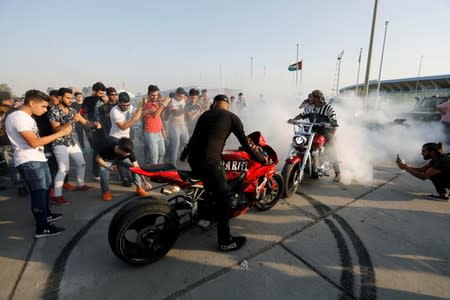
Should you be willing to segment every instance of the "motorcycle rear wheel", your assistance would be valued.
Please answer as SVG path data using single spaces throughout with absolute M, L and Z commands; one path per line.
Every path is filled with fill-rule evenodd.
M 287 198 L 291 197 L 294 192 L 296 191 L 299 186 L 301 181 L 300 174 L 300 164 L 298 163 L 294 164 L 286 163 L 283 168 L 282 173 L 282 175 L 284 179 L 285 184 L 284 193 L 283 197 Z
M 114 254 L 120 259 L 130 264 L 137 265 L 149 264 L 156 261 L 164 256 L 173 246 L 179 234 L 179 226 L 177 216 L 175 210 L 162 198 L 147 197 L 149 198 L 136 201 L 134 205 L 130 203 L 126 205 L 117 212 L 110 224 L 108 234 L 108 238 L 110 246 Z
M 266 186 L 266 192 L 264 197 L 255 203 L 256 208 L 261 211 L 265 211 L 270 209 L 277 204 L 283 194 L 284 190 L 284 182 L 283 178 L 279 173 L 275 173 L 272 178 L 267 181 Z

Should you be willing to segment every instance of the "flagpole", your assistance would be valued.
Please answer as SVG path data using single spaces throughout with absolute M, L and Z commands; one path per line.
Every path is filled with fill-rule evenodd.
M 303 68 L 303 64 L 304 63 L 302 63 L 300 71 L 300 82 L 299 89 L 301 92 L 302 80 Z M 303 58 L 302 61 L 303 62 Z
M 296 95 L 298 91 L 298 57 L 299 45 L 297 42 L 296 46 L 296 50 L 297 48 L 296 53 Z
M 357 78 L 355 88 L 355 92 L 357 96 L 358 94 L 358 90 L 359 80 L 360 70 L 361 62 L 362 48 L 360 48 L 360 52 L 358 62 L 358 67 Z

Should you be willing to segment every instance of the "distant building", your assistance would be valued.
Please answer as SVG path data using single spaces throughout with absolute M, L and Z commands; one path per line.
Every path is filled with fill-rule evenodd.
M 428 76 L 407 78 L 388 80 L 382 80 L 380 83 L 380 97 L 387 96 L 401 102 L 415 102 L 417 98 L 422 98 L 436 96 L 450 97 L 450 74 L 444 75 Z M 369 82 L 369 94 L 376 93 L 378 83 L 375 79 Z M 350 92 L 354 92 L 356 88 L 356 85 L 352 85 L 347 87 L 342 88 L 339 92 L 343 94 Z M 362 95 L 364 88 L 364 83 L 358 84 L 358 93 Z

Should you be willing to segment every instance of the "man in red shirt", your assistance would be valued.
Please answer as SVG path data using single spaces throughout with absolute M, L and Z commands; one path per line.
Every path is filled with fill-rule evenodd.
M 155 85 L 150 85 L 148 88 L 148 101 L 144 104 L 142 113 L 144 122 L 144 140 L 149 151 L 146 152 L 146 161 L 152 164 L 162 163 L 165 153 L 165 144 L 164 140 L 165 132 L 161 118 L 161 114 L 164 109 L 170 102 L 170 98 L 167 97 L 160 101 L 159 88 Z

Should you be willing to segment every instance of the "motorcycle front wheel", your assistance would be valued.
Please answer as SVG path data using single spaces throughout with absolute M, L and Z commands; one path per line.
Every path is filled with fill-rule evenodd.
M 134 205 L 130 203 L 119 210 L 113 218 L 110 224 L 108 234 L 108 238 L 110 246 L 114 254 L 120 259 L 130 264 L 139 265 L 148 264 L 156 261 L 164 256 L 173 246 L 179 234 L 179 226 L 177 216 L 175 211 L 164 199 L 160 198 L 149 197 L 138 201 Z
M 283 194 L 284 188 L 284 182 L 283 178 L 279 173 L 275 173 L 272 178 L 267 181 L 265 193 L 263 197 L 255 203 L 255 207 L 260 211 L 264 211 L 268 210 L 277 204 Z
M 287 198 L 291 197 L 294 192 L 296 191 L 299 186 L 301 181 L 300 174 L 300 164 L 298 163 L 294 164 L 286 163 L 284 166 L 282 171 L 282 175 L 284 179 L 285 184 L 284 193 L 284 197 Z

